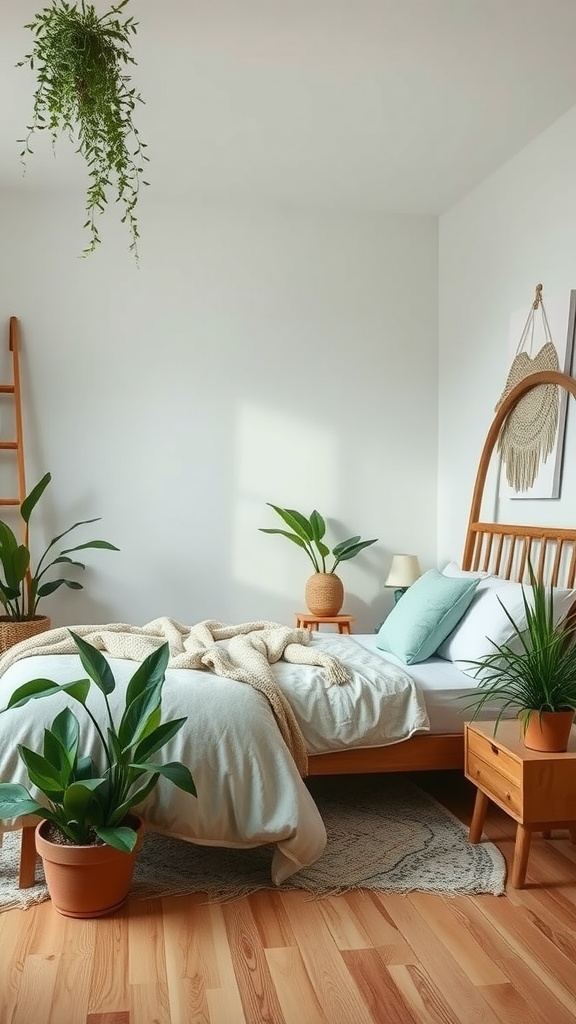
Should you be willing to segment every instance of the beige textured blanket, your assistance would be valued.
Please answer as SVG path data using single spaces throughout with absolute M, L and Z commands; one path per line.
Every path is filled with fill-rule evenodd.
M 161 617 L 141 627 L 120 623 L 114 623 L 101 626 L 87 625 L 74 626 L 74 631 L 92 645 L 113 657 L 141 661 L 164 642 L 169 643 L 169 668 L 211 670 L 216 674 L 251 685 L 268 699 L 281 733 L 302 775 L 307 774 L 307 755 L 305 741 L 292 709 L 276 682 L 270 666 L 281 659 L 292 663 L 317 665 L 324 669 L 327 682 L 339 685 L 348 682 L 348 674 L 342 663 L 335 658 L 309 647 L 310 635 L 308 630 L 291 628 L 274 622 L 262 621 L 231 625 L 209 620 L 187 627 L 170 618 Z M 59 627 L 21 642 L 10 649 L 0 659 L 0 675 L 21 658 L 38 655 L 78 653 L 68 627 Z M 229 641 L 225 647 L 216 643 L 222 640 Z

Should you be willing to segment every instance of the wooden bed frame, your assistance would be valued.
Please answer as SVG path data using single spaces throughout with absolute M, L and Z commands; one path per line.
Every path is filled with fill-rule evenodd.
M 518 526 L 480 521 L 482 500 L 491 457 L 503 423 L 510 411 L 527 392 L 540 384 L 558 384 L 576 399 L 576 379 L 561 372 L 545 371 L 530 375 L 514 388 L 499 408 L 488 432 L 479 463 L 473 494 L 462 563 L 462 569 L 489 571 L 507 579 L 524 580 L 529 556 L 537 577 L 550 584 L 574 588 L 576 573 L 576 529 Z M 418 735 L 402 742 L 383 747 L 355 749 L 309 755 L 309 776 L 385 772 L 454 769 L 462 768 L 464 761 L 464 733 L 450 734 Z

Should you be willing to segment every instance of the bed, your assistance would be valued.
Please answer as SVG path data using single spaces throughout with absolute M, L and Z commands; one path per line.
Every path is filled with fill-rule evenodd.
M 199 725 L 196 735 L 183 737 L 199 792 L 209 787 L 211 772 L 220 780 L 213 800 L 194 810 L 189 820 L 173 801 L 174 793 L 161 783 L 148 800 L 145 817 L 154 829 L 191 841 L 221 845 L 252 846 L 270 842 L 275 848 L 271 877 L 278 884 L 320 855 L 327 840 L 320 815 L 278 732 L 274 716 L 260 693 L 231 681 L 198 673 L 198 702 L 190 712 L 190 719 Z M 342 687 L 328 707 L 328 718 L 335 713 L 331 735 L 317 736 L 307 709 L 327 699 L 319 670 L 277 663 L 277 683 L 287 695 L 308 745 L 308 775 L 320 775 L 463 768 L 463 726 L 466 700 L 455 700 L 472 693 L 478 684 L 448 660 L 433 656 L 420 664 L 398 668 L 402 711 L 384 738 L 378 731 L 384 716 L 380 683 L 366 689 L 366 725 L 358 732 L 358 689 Z M 541 383 L 557 383 L 576 397 L 576 380 L 563 374 L 544 371 L 522 381 L 502 404 L 487 435 L 476 478 L 461 570 L 494 575 L 505 580 L 524 580 L 529 557 L 539 577 L 573 591 L 576 574 L 576 530 L 505 525 L 481 521 L 480 512 L 490 458 L 505 416 L 525 392 Z M 384 662 L 393 674 L 394 659 L 376 650 L 376 636 L 312 635 L 310 642 L 374 678 Z M 27 742 L 30 706 L 12 712 L 9 752 L 0 739 L 0 778 L 22 781 L 14 742 Z M 0 680 L 0 708 L 15 687 L 27 679 L 48 673 L 32 656 L 12 666 Z M 180 714 L 190 694 L 183 669 L 168 670 L 165 692 L 167 718 Z M 31 885 L 34 877 L 34 829 L 24 821 L 19 884 Z M 65 655 L 60 663 L 51 662 L 50 677 L 63 681 L 79 677 L 80 671 L 77 655 Z M 135 663 L 111 660 L 117 679 L 128 680 Z M 44 713 L 50 721 L 57 710 L 46 700 Z M 185 759 L 186 750 L 169 752 L 172 758 Z M 206 753 L 194 761 L 198 742 Z M 43 727 L 41 716 L 35 727 Z
M 554 371 L 542 371 L 528 376 L 513 389 L 499 407 L 489 429 L 480 457 L 473 493 L 462 561 L 462 570 L 492 573 L 507 580 L 525 581 L 529 558 L 538 578 L 555 586 L 574 589 L 576 577 L 576 529 L 502 524 L 486 521 L 481 518 L 484 494 L 491 458 L 502 426 L 509 413 L 527 392 L 540 384 L 557 384 L 576 399 L 576 379 L 566 374 Z M 391 746 L 333 751 L 309 757 L 309 774 L 314 775 L 453 769 L 462 768 L 464 763 L 464 743 L 463 730 L 433 732 L 414 736 L 401 743 Z M 570 613 L 571 618 L 576 616 L 576 606 Z

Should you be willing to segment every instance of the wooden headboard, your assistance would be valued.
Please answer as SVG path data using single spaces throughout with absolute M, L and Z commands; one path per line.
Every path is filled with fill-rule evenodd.
M 576 379 L 566 374 L 553 371 L 542 371 L 528 376 L 515 387 L 499 407 L 488 433 L 481 455 L 474 489 L 462 563 L 464 569 L 489 571 L 505 578 L 523 582 L 527 578 L 528 558 L 538 578 L 554 585 L 574 589 L 576 576 L 576 529 L 549 527 L 518 526 L 480 521 L 482 500 L 491 457 L 504 420 L 520 399 L 533 388 L 542 384 L 558 384 L 576 399 Z

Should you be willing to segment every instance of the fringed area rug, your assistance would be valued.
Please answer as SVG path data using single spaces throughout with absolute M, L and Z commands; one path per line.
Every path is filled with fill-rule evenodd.
M 343 780 L 311 780 L 310 787 L 326 826 L 328 837 L 326 851 L 316 863 L 292 876 L 280 888 L 307 890 L 314 898 L 364 888 L 403 893 L 417 890 L 451 895 L 488 893 L 500 896 L 505 890 L 505 861 L 496 846 L 487 840 L 477 845 L 469 844 L 467 828 L 438 802 L 410 782 L 385 776 L 359 777 Z M 270 881 L 271 846 L 242 850 L 198 846 L 148 832 L 137 862 L 132 895 L 139 899 L 204 892 L 210 900 L 231 900 L 265 888 L 275 888 Z M 40 864 L 37 869 L 38 885 L 23 891 L 16 887 L 20 833 L 6 833 L 0 853 L 0 910 L 17 907 L 25 908 L 48 898 Z

